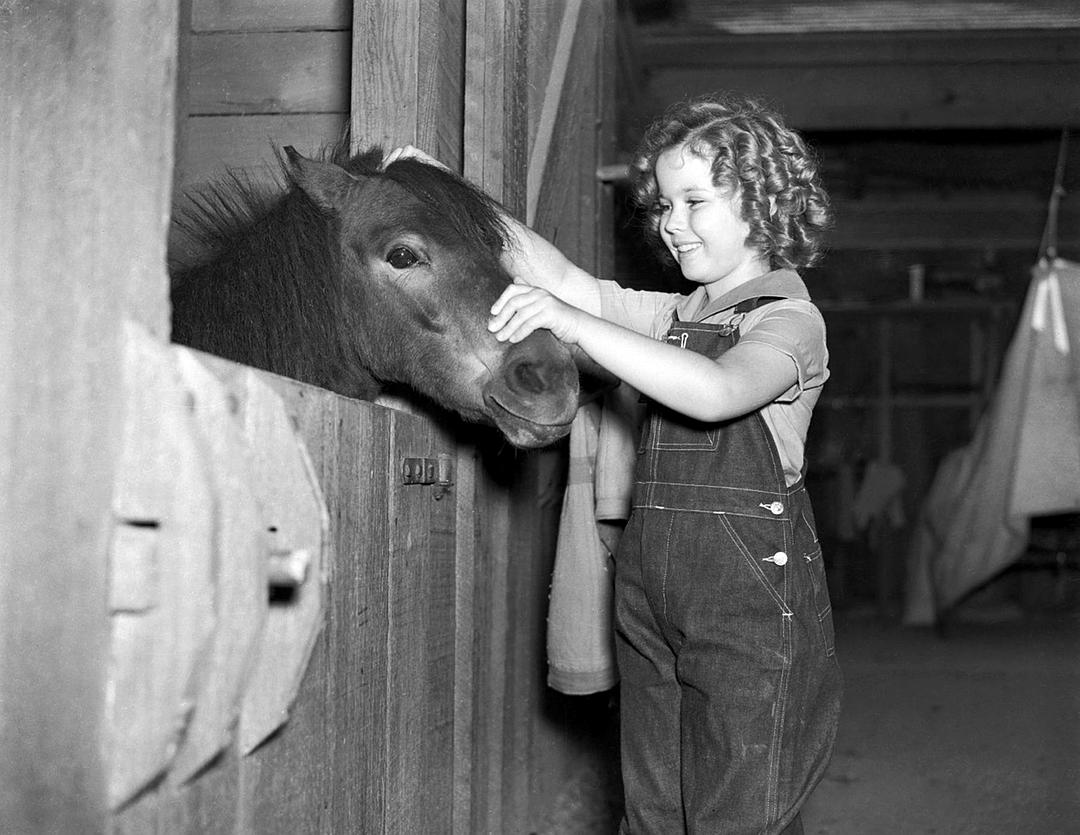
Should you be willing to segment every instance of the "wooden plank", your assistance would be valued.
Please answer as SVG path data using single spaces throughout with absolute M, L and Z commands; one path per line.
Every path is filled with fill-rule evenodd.
M 446 495 L 436 511 L 432 486 L 401 484 L 400 467 L 405 457 L 434 457 L 451 451 L 437 446 L 430 426 L 416 416 L 397 411 L 392 416 L 389 496 L 390 540 L 388 583 L 388 648 L 389 666 L 386 684 L 387 731 L 386 814 L 391 832 L 449 832 L 452 826 L 454 631 L 453 527 L 454 513 L 452 493 Z
M 464 176 L 497 198 L 501 198 L 506 161 L 491 153 L 493 147 L 500 145 L 507 120 L 506 97 L 507 19 L 512 17 L 513 9 L 496 0 L 477 0 L 467 3 L 465 25 L 465 54 L 463 126 L 463 155 L 461 170 Z
M 527 122 L 526 103 L 528 87 L 522 44 L 526 30 L 526 9 L 520 0 L 505 3 L 498 0 L 474 0 L 467 5 L 463 141 L 464 147 L 463 172 L 467 178 L 501 201 L 514 212 L 524 212 L 524 183 L 527 160 L 528 137 L 522 127 Z
M 551 75 L 556 56 L 553 46 L 558 40 L 559 33 L 565 14 L 567 0 L 552 2 L 527 4 L 527 18 L 522 40 L 522 50 L 525 57 L 527 76 L 525 95 L 526 105 L 525 118 L 529 133 L 529 152 L 531 155 L 537 134 L 537 130 L 547 90 L 547 80 Z
M 510 548 L 506 497 L 496 478 L 495 457 L 485 434 L 477 433 L 459 452 L 457 576 L 457 607 L 454 720 L 455 728 L 453 831 L 455 835 L 503 831 L 503 714 L 514 707 L 504 702 L 507 617 L 506 587 Z M 526 103 L 528 88 L 523 46 L 526 32 L 527 4 L 516 0 L 472 0 L 466 5 L 462 168 L 464 175 L 515 212 L 524 213 L 524 184 L 528 144 Z
M 351 67 L 351 34 L 347 31 L 201 34 L 190 36 L 188 115 L 228 114 L 343 113 L 348 111 Z
M 369 0 L 356 9 L 353 17 L 352 90 L 352 128 L 354 137 L 367 137 L 373 143 L 391 147 L 407 143 L 417 144 L 421 96 L 419 72 L 418 37 L 421 16 L 427 0 Z
M 428 2 L 422 6 L 419 21 L 417 78 L 419 101 L 416 135 L 418 146 L 433 150 L 434 155 L 455 170 L 460 170 L 463 150 L 463 131 L 462 108 L 465 79 L 464 61 L 466 0 L 442 0 L 438 3 Z
M 229 169 L 242 170 L 257 180 L 274 181 L 278 167 L 273 148 L 291 144 L 303 153 L 313 154 L 338 139 L 348 120 L 344 114 L 295 114 L 274 116 L 235 116 L 193 117 L 187 121 L 186 159 L 181 161 L 176 173 L 177 185 L 181 188 L 220 177 Z
M 479 683 L 476 679 L 476 619 L 477 589 L 483 586 L 477 571 L 478 550 L 477 479 L 482 476 L 477 470 L 479 452 L 474 443 L 459 444 L 455 465 L 453 489 L 456 499 L 454 578 L 455 603 L 453 694 L 453 765 L 452 832 L 456 835 L 469 835 L 472 831 L 475 729 L 473 706 Z
M 327 30 L 337 29 L 349 30 L 352 16 L 352 0 L 256 0 L 193 0 L 192 30 L 199 32 L 220 31 Z
M 7 3 L 0 17 L 0 86 L 4 91 L 5 139 L 0 150 L 0 275 L 0 383 L 4 404 L 0 411 L 0 684 L 0 828 L 4 832 L 99 832 L 105 828 L 105 779 L 102 759 L 108 641 L 106 548 L 114 464 L 120 444 L 122 319 L 128 316 L 159 336 L 168 332 L 163 240 L 170 182 L 177 3 L 156 0 L 136 5 L 117 0 L 91 4 Z
M 556 120 L 563 97 L 570 60 L 582 10 L 582 0 L 567 0 L 556 41 L 552 66 L 548 76 L 534 141 L 530 152 L 527 176 L 527 190 L 526 223 L 531 226 L 535 219 L 541 185 L 549 160 Z
M 502 774 L 503 811 L 502 831 L 528 832 L 529 791 L 536 752 L 534 748 L 536 726 L 539 716 L 539 699 L 542 688 L 538 675 L 545 642 L 540 636 L 544 615 L 537 612 L 535 589 L 543 589 L 544 598 L 550 585 L 550 564 L 545 565 L 539 553 L 538 465 L 541 453 L 534 453 L 518 459 L 516 478 L 510 497 L 509 518 L 512 553 L 508 574 L 507 598 L 511 622 L 507 628 L 505 692 L 503 698 L 510 709 L 503 713 L 504 755 Z
M 591 265 L 596 256 L 596 206 L 597 192 L 595 173 L 598 163 L 607 153 L 601 149 L 599 128 L 601 117 L 596 59 L 604 51 L 600 37 L 603 9 L 598 5 L 587 5 L 581 15 L 577 37 L 570 56 L 575 83 L 566 90 L 548 143 L 550 148 L 547 170 L 541 182 L 533 184 L 540 189 L 531 195 L 533 216 L 531 225 L 559 246 L 572 260 L 584 266 Z
M 719 67 L 714 69 L 656 68 L 651 75 L 648 92 L 655 113 L 672 101 L 720 90 L 737 90 L 771 100 L 784 113 L 789 124 L 803 130 L 914 128 L 1058 127 L 1080 123 L 1080 62 L 1062 63 L 995 64 L 960 66 L 944 62 L 939 64 L 901 65 L 815 65 L 796 72 L 790 67 Z
M 485 523 L 479 532 L 477 576 L 485 579 L 483 590 L 478 590 L 474 620 L 477 640 L 475 668 L 477 679 L 474 695 L 473 725 L 475 734 L 472 832 L 503 832 L 504 804 L 503 773 L 506 766 L 505 725 L 507 712 L 514 716 L 514 705 L 505 702 L 507 682 L 508 637 L 513 627 L 508 592 L 510 565 L 509 543 L 511 535 L 508 493 L 504 487 L 509 477 L 504 471 L 497 482 L 490 468 L 477 502 L 483 509 Z M 506 462 L 494 460 L 489 455 L 486 467 L 506 467 Z
M 598 171 L 606 164 L 610 164 L 615 160 L 620 108 L 620 77 L 622 70 L 617 70 L 617 61 L 623 46 L 621 40 L 625 25 L 624 13 L 609 8 L 602 21 L 599 35 L 600 59 L 597 71 L 597 99 L 599 103 L 599 136 Z M 597 196 L 597 202 L 595 226 L 597 234 L 593 263 L 594 274 L 600 278 L 613 279 L 615 274 L 614 232 L 615 228 L 615 191 L 611 183 L 605 182 L 598 176 L 594 186 Z
M 332 813 L 330 832 L 388 832 L 386 812 L 387 734 L 387 685 L 390 664 L 388 638 L 388 588 L 390 564 L 390 522 L 386 488 L 391 477 L 390 410 L 369 404 L 342 400 L 339 407 L 340 441 L 337 457 L 337 510 L 334 516 L 338 558 L 334 568 L 327 631 L 331 656 L 328 708 L 334 732 L 329 751 L 334 779 L 328 790 Z
M 264 744 L 240 761 L 239 833 L 319 833 L 331 831 L 327 798 L 333 779 L 330 755 L 335 732 L 330 720 L 332 695 L 329 687 L 332 665 L 328 627 L 325 622 L 318 635 L 286 723 Z M 339 444 L 336 395 L 274 375 L 258 372 L 259 381 L 271 387 L 283 399 L 286 410 L 295 422 L 320 483 L 330 519 L 336 519 L 342 495 L 336 475 Z M 340 559 L 333 534 L 324 552 L 330 580 Z

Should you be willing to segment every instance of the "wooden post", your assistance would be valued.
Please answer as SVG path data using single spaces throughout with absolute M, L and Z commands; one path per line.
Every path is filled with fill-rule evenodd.
M 177 3 L 173 0 L 100 0 L 90 5 L 49 0 L 15 0 L 0 7 L 0 85 L 4 98 L 4 140 L 0 144 L 0 277 L 0 639 L 0 831 L 97 833 L 106 827 L 103 728 L 109 628 L 106 561 L 114 469 L 120 442 L 123 320 L 134 320 L 162 339 L 167 338 L 166 221 L 172 166 Z

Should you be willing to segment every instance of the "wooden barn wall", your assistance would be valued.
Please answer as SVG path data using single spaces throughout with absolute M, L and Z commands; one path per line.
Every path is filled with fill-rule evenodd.
M 290 144 L 307 154 L 338 138 L 349 119 L 350 99 L 352 0 L 182 0 L 180 55 L 182 112 L 178 121 L 176 183 L 181 187 L 206 180 L 230 168 L 242 168 L 262 177 L 276 165 L 273 145 Z
M 0 218 L 11 233 L 0 242 L 3 323 L 0 590 L 0 830 L 16 832 L 526 832 L 541 826 L 582 752 L 571 725 L 573 699 L 553 706 L 543 678 L 546 604 L 563 476 L 563 450 L 517 454 L 481 430 L 452 429 L 431 415 L 356 401 L 169 345 L 165 245 L 171 192 L 236 166 L 263 177 L 277 144 L 316 149 L 351 124 L 358 143 L 417 144 L 465 173 L 591 268 L 605 268 L 596 227 L 606 199 L 594 176 L 610 139 L 610 3 L 397 0 L 165 0 L 141 4 L 137 15 L 123 0 L 104 0 L 90 8 L 24 2 L 0 15 L 1 33 L 17 47 L 0 49 L 5 93 L 13 91 Z M 138 632 L 140 609 L 117 609 L 117 586 L 136 596 L 155 582 L 153 548 L 185 548 L 171 516 L 118 518 L 117 489 L 127 466 L 182 504 L 189 523 L 213 506 L 214 536 L 244 535 L 237 507 L 250 487 L 222 493 L 223 469 L 248 460 L 247 451 L 214 456 L 222 437 L 187 438 L 185 476 L 200 488 L 185 498 L 153 447 L 132 441 L 132 413 L 156 427 L 155 385 L 172 403 L 167 419 L 186 426 L 214 404 L 231 413 L 227 426 L 269 401 L 283 408 L 285 432 L 309 458 L 328 524 L 317 567 L 300 600 L 321 587 L 317 629 L 298 626 L 281 668 L 300 670 L 289 710 L 270 717 L 258 686 L 266 672 L 210 625 L 244 621 L 225 604 L 240 564 L 208 556 L 200 594 L 157 602 L 176 615 L 166 651 L 186 655 L 190 678 L 179 665 L 165 677 L 185 698 L 166 700 L 149 664 L 127 671 L 144 692 L 139 711 L 115 691 L 117 610 L 151 659 L 159 637 Z M 453 459 L 451 491 L 400 483 L 403 457 Z M 253 668 L 242 708 L 204 690 L 212 676 L 225 676 L 217 652 Z M 211 707 L 225 718 L 240 711 L 218 753 L 212 737 L 169 737 Z M 280 447 L 254 441 L 252 457 L 274 474 Z M 279 727 L 247 751 L 248 709 L 255 720 Z M 290 603 L 263 603 L 267 620 L 290 622 Z M 147 722 L 151 703 L 177 723 Z M 145 734 L 172 742 L 149 752 Z

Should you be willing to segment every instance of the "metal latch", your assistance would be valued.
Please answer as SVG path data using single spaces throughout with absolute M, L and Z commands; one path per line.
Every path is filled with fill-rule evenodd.
M 453 484 L 452 473 L 452 458 L 448 455 L 440 455 L 436 458 L 429 458 L 407 457 L 402 459 L 402 483 L 408 485 L 412 484 L 425 485 L 435 484 L 445 487 Z

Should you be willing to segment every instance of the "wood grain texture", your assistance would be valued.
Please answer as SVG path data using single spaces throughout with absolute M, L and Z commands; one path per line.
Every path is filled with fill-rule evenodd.
M 193 0 L 192 27 L 194 31 L 242 31 L 341 30 L 348 29 L 351 21 L 353 3 L 349 0 L 259 0 Z
M 194 117 L 187 120 L 186 156 L 178 165 L 177 186 L 181 188 L 219 178 L 230 170 L 240 171 L 258 180 L 273 183 L 278 177 L 278 165 L 274 149 L 293 144 L 301 153 L 312 155 L 338 139 L 348 120 L 344 114 L 290 114 L 286 115 Z
M 420 89 L 420 22 L 424 6 L 432 0 L 369 0 L 354 10 L 353 23 L 352 78 L 352 126 L 354 136 L 367 136 L 373 144 L 395 145 L 420 143 L 419 132 L 421 103 L 429 91 Z
M 290 32 L 253 32 L 191 35 L 190 41 L 187 113 L 193 116 L 219 114 L 346 113 L 349 107 L 351 34 L 347 31 Z
M 0 392 L 0 600 L 0 831 L 100 832 L 104 823 L 106 796 L 102 754 L 108 638 L 106 557 L 114 467 L 120 444 L 122 323 L 128 317 L 159 336 L 167 332 L 164 236 L 172 162 L 172 110 L 175 63 L 176 3 L 154 0 L 134 6 L 119 0 L 91 4 L 8 2 L 0 16 L 0 86 L 4 91 L 5 138 L 0 155 L 0 220 L 5 230 L 0 242 Z

